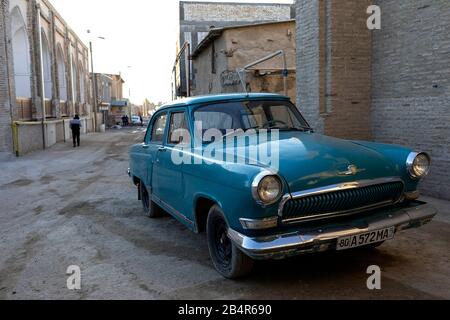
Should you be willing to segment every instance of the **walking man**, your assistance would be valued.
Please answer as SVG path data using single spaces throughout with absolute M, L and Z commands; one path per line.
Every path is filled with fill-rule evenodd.
M 72 131 L 73 143 L 73 147 L 76 148 L 77 146 L 80 147 L 80 132 L 82 127 L 80 119 L 78 115 L 75 115 L 74 119 L 70 121 L 70 128 Z

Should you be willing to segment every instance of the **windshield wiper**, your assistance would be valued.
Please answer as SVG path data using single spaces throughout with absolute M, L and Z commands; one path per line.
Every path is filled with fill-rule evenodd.
M 288 127 L 283 128 L 275 126 L 274 127 L 264 128 L 259 127 L 261 126 L 256 126 L 243 130 L 244 131 L 237 130 L 224 135 L 223 137 L 224 139 L 231 136 L 237 135 L 244 134 L 249 130 L 277 130 L 286 132 L 289 131 L 308 132 L 314 133 L 312 132 L 314 132 L 312 128 L 306 127 L 299 127 L 301 128 L 295 127 Z
M 299 128 L 295 127 L 282 128 L 276 127 L 272 127 L 268 129 L 272 129 L 270 130 L 276 129 L 282 131 L 290 131 L 307 132 L 312 132 L 314 131 L 310 128 L 304 127 Z

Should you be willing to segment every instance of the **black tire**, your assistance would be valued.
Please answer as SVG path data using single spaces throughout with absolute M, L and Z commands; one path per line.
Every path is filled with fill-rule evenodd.
M 236 279 L 250 274 L 253 268 L 254 262 L 252 259 L 240 251 L 231 241 L 228 236 L 228 225 L 221 209 L 219 206 L 215 205 L 209 211 L 207 222 L 207 238 L 210 256 L 217 271 L 226 278 L 231 279 Z
M 156 218 L 163 216 L 163 214 L 162 209 L 157 206 L 151 199 L 151 194 L 146 187 L 144 183 L 140 182 L 139 184 L 139 188 L 140 196 L 143 207 L 144 212 L 146 216 L 153 219 Z

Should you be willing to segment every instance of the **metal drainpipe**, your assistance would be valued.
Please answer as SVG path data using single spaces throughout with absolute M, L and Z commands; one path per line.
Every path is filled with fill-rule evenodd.
M 67 141 L 66 135 L 65 124 L 65 119 L 62 119 L 63 129 L 63 133 L 64 143 L 68 142 Z
M 188 42 L 185 43 L 187 44 L 185 49 L 186 51 L 186 74 L 187 88 L 186 93 L 187 91 L 187 97 L 190 97 L 191 95 L 190 84 L 191 86 L 191 71 L 190 69 L 191 65 L 190 60 L 191 62 L 190 51 L 190 43 Z
M 246 71 L 250 68 L 261 63 L 269 60 L 281 55 L 283 64 L 283 75 L 284 93 L 287 97 L 287 81 L 288 73 L 286 55 L 284 51 L 285 50 L 279 50 L 265 57 L 255 61 L 247 65 L 243 68 L 241 69 L 237 69 L 238 74 L 242 84 L 245 92 L 247 93 L 246 85 L 245 81 L 246 77 Z M 241 77 L 240 72 L 242 72 L 243 76 L 244 77 Z
M 190 51 L 190 43 L 186 41 L 181 48 L 178 53 L 175 61 L 173 70 L 175 70 L 179 60 L 180 60 L 183 53 L 185 53 L 186 59 L 185 63 L 186 75 L 186 83 L 187 87 L 186 90 L 186 94 L 189 98 L 191 92 L 190 91 L 190 76 L 191 72 L 190 67 L 190 58 L 191 60 Z M 176 71 L 175 73 L 174 82 L 176 88 Z
M 288 94 L 288 87 L 287 83 L 288 77 L 288 70 L 287 66 L 286 55 L 283 49 L 281 55 L 282 53 L 283 67 L 283 79 L 284 91 L 284 95 L 287 96 Z
M 42 130 L 43 148 L 45 151 L 46 147 L 46 143 L 45 122 L 46 118 L 45 107 L 45 89 L 44 66 L 43 51 L 42 42 L 42 38 L 41 15 L 41 11 L 40 4 L 36 5 L 37 10 L 38 22 L 39 44 L 40 67 L 41 74 L 40 78 L 41 96 L 41 102 L 42 118 L 41 122 Z
M 13 138 L 13 147 L 16 157 L 19 157 L 20 155 L 19 144 L 18 129 L 18 125 L 16 121 L 15 120 L 12 124 Z

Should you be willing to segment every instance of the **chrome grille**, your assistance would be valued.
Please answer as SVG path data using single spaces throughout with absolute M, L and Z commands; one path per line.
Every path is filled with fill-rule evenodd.
M 403 194 L 404 190 L 404 184 L 400 181 L 397 181 L 388 183 L 372 185 L 355 188 L 356 187 L 341 190 L 319 193 L 291 198 L 285 202 L 281 212 L 282 220 L 286 223 L 319 219 L 354 213 L 381 207 L 391 205 L 399 201 Z

